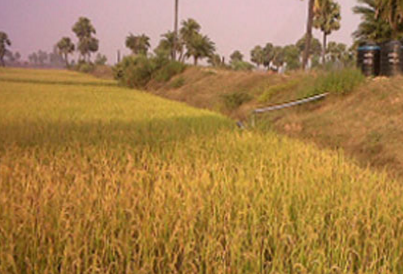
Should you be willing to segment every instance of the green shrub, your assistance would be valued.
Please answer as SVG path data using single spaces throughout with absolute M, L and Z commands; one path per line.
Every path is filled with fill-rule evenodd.
M 186 66 L 182 63 L 171 61 L 169 59 L 159 56 L 148 58 L 145 56 L 129 56 L 124 58 L 121 62 L 114 67 L 114 78 L 119 81 L 120 84 L 133 88 L 144 88 L 153 79 L 159 82 L 168 82 L 174 75 L 181 73 L 185 70 Z
M 289 82 L 276 85 L 269 87 L 258 99 L 259 102 L 261 103 L 265 103 L 269 101 L 275 94 L 277 94 L 281 92 L 287 91 L 297 87 L 299 81 L 295 80 L 291 80 L 293 81 L 289 81 Z
M 76 64 L 78 65 L 75 65 L 74 70 L 75 70 L 82 73 L 91 73 L 94 69 L 95 68 L 94 64 L 82 61 L 81 61 Z
M 175 61 L 170 61 L 162 66 L 160 69 L 155 72 L 154 79 L 159 82 L 168 82 L 172 77 L 181 73 L 185 70 L 186 66 L 182 63 Z
M 344 95 L 349 93 L 353 91 L 354 89 L 365 81 L 365 76 L 357 69 L 350 68 L 348 69 L 339 70 L 318 76 L 314 83 L 301 91 L 300 96 L 302 98 L 304 98 L 324 93 L 331 93 Z
M 221 96 L 226 109 L 231 110 L 233 110 L 239 107 L 243 104 L 252 100 L 252 96 L 246 93 L 240 92 L 233 92 L 235 93 L 225 94 Z
M 180 78 L 177 78 L 171 82 L 170 87 L 170 88 L 177 89 L 181 87 L 185 84 L 185 79 L 182 77 L 178 77 Z
M 155 71 L 155 65 L 152 61 L 145 56 L 130 56 L 124 58 L 121 63 L 118 64 L 115 68 L 115 78 L 122 84 L 131 88 L 144 88 L 149 81 L 151 80 L 153 72 Z
M 233 61 L 231 64 L 231 68 L 236 71 L 250 71 L 255 67 L 250 63 L 242 61 Z

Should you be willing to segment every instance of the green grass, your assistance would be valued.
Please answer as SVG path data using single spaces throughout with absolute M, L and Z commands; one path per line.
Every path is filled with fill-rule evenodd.
M 270 101 L 274 95 L 275 95 L 282 92 L 288 92 L 293 89 L 295 89 L 301 84 L 302 80 L 300 79 L 294 79 L 284 83 L 283 83 L 276 85 L 271 86 L 264 91 L 258 98 L 258 102 L 262 103 L 266 103 Z
M 322 73 L 309 85 L 303 89 L 299 90 L 300 98 L 304 98 L 324 93 L 331 93 L 341 95 L 345 95 L 351 92 L 365 82 L 365 76 L 357 69 L 348 69 L 337 70 L 327 73 Z
M 136 91 L 107 86 L 51 85 L 0 81 L 0 273 L 401 273 L 403 250 L 403 190 L 401 185 L 371 171 L 361 169 L 343 157 L 342 152 L 334 153 L 279 136 L 271 132 L 239 131 L 231 120 L 214 113 L 195 109 Z M 33 78 L 32 71 L 21 70 L 15 73 L 19 79 Z M 60 73 L 48 71 L 48 78 L 63 78 Z M 89 78 L 84 77 L 79 81 L 94 81 Z

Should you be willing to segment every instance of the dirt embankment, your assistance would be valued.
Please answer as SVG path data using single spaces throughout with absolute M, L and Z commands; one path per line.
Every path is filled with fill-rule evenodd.
M 371 166 L 381 170 L 386 169 L 390 175 L 403 177 L 403 76 L 390 79 L 384 78 L 372 80 L 367 80 L 367 83 L 347 96 L 331 96 L 326 100 L 303 106 L 274 112 L 257 118 L 261 123 L 265 123 L 279 132 L 292 137 L 316 143 L 320 147 L 335 149 L 342 149 L 350 156 L 354 158 L 363 166 Z M 254 108 L 298 99 L 298 86 L 314 75 L 305 75 L 301 73 L 296 73 L 290 76 L 271 74 L 264 72 L 235 72 L 205 68 L 190 68 L 182 74 L 175 77 L 165 84 L 151 83 L 149 87 L 156 94 L 166 98 L 181 101 L 196 107 L 209 109 L 221 112 L 233 118 L 246 120 Z M 285 87 L 271 95 L 269 99 L 263 102 L 259 99 L 270 89 L 280 85 Z M 234 94 L 247 94 L 247 98 L 239 104 L 228 104 Z
M 290 77 L 281 75 L 264 72 L 237 72 L 219 69 L 190 67 L 184 73 L 175 77 L 165 84 L 162 84 L 153 82 L 149 84 L 148 89 L 154 93 L 169 99 L 181 101 L 193 106 L 218 111 L 236 119 L 243 119 L 247 117 L 252 109 L 260 104 L 256 100 L 268 87 L 287 82 Z M 248 96 L 238 103 L 236 98 L 231 98 L 239 94 Z
M 386 78 L 371 80 L 348 96 L 332 97 L 314 106 L 274 113 L 267 116 L 277 130 L 290 136 L 306 140 L 313 141 L 322 147 L 329 147 L 335 149 L 341 148 L 350 156 L 354 157 L 363 165 L 368 165 L 380 169 L 385 169 L 391 174 L 403 178 L 403 77 L 398 77 L 391 79 Z

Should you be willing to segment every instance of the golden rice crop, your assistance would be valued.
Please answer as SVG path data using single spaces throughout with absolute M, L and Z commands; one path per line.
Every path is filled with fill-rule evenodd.
M 355 164 L 344 158 L 342 152 L 321 151 L 313 146 L 278 136 L 272 132 L 239 131 L 231 120 L 208 111 L 198 110 L 143 93 L 122 88 L 98 85 L 64 85 L 63 73 L 47 71 L 48 77 L 60 79 L 59 84 L 0 81 L 0 273 L 403 273 L 403 193 L 401 184 L 389 180 L 380 174 L 358 168 Z M 32 71 L 18 70 L 14 79 L 32 79 Z M 88 76 L 82 81 L 97 81 Z

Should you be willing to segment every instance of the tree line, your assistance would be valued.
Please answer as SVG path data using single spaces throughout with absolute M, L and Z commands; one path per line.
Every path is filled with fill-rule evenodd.
M 308 63 L 314 66 L 320 63 L 339 61 L 344 63 L 351 59 L 354 48 L 360 43 L 367 41 L 371 41 L 379 43 L 394 39 L 399 40 L 403 38 L 403 0 L 357 0 L 358 4 L 352 11 L 356 14 L 361 15 L 362 20 L 357 29 L 353 34 L 355 41 L 354 47 L 349 49 L 343 44 L 332 42 L 328 43 L 328 38 L 331 33 L 340 29 L 341 20 L 340 5 L 336 0 L 308 0 L 308 13 L 307 32 L 300 42 L 282 47 L 270 43 L 255 46 L 251 51 L 251 62 L 260 67 L 275 70 L 287 63 L 287 69 L 305 68 Z M 216 53 L 215 43 L 206 35 L 201 32 L 201 25 L 193 19 L 183 20 L 179 29 L 178 24 L 178 17 L 179 1 L 175 0 L 175 25 L 174 30 L 163 34 L 154 54 L 163 56 L 181 62 L 185 62 L 192 57 L 194 66 L 198 64 L 200 60 L 206 59 L 211 66 L 223 66 L 235 69 L 252 69 L 252 64 L 244 61 L 242 53 L 235 51 L 231 56 L 230 62 L 226 64 L 224 58 Z M 77 44 L 74 44 L 70 37 L 62 37 L 51 54 L 41 51 L 32 53 L 29 57 L 29 63 L 40 66 L 46 64 L 59 64 L 63 62 L 66 67 L 70 66 L 69 56 L 75 52 L 79 52 L 78 63 L 91 63 L 91 55 L 97 52 L 99 48 L 99 40 L 95 37 L 96 31 L 90 20 L 81 16 L 72 28 L 78 40 Z M 133 55 L 147 55 L 150 49 L 150 39 L 146 34 L 136 35 L 130 34 L 126 37 L 125 46 L 130 49 Z M 5 32 L 0 32 L 0 65 L 5 66 L 5 58 L 10 62 L 19 62 L 21 56 L 18 52 L 13 53 L 7 48 L 11 46 L 11 41 Z M 319 30 L 323 33 L 320 53 L 318 53 L 318 41 L 311 36 L 313 27 Z M 95 63 L 106 64 L 106 57 L 98 53 Z

